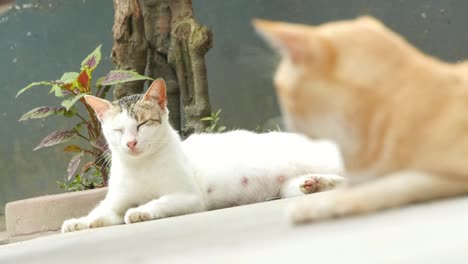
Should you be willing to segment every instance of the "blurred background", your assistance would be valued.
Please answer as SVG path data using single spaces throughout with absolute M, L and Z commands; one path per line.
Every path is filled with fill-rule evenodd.
M 231 1 L 209 0 L 193 0 L 195 15 L 199 22 L 210 27 L 214 34 L 214 46 L 207 55 L 210 96 L 213 111 L 222 108 L 221 123 L 229 128 L 243 128 L 254 129 L 271 125 L 278 121 L 279 112 L 272 85 L 272 75 L 278 59 L 255 34 L 250 24 L 251 19 L 255 17 L 311 24 L 316 24 L 332 20 L 351 18 L 365 14 L 372 15 L 380 19 L 423 51 L 450 62 L 454 62 L 465 59 L 468 54 L 468 34 L 466 30 L 468 1 L 462 0 L 443 1 L 437 0 L 287 0 L 241 0 Z M 44 120 L 33 120 L 22 123 L 17 121 L 23 113 L 35 107 L 47 105 L 59 105 L 59 101 L 47 94 L 48 88 L 36 88 L 16 99 L 17 91 L 33 81 L 58 79 L 64 71 L 78 71 L 82 59 L 98 45 L 102 44 L 103 55 L 97 76 L 101 76 L 113 67 L 109 57 L 112 46 L 113 3 L 109 0 L 17 0 L 12 10 L 0 15 L 0 214 L 3 214 L 5 202 L 41 195 L 61 192 L 55 181 L 65 179 L 67 161 L 72 157 L 62 153 L 60 148 L 48 148 L 32 151 L 45 135 L 58 128 L 68 127 L 67 120 L 61 120 L 50 117 Z

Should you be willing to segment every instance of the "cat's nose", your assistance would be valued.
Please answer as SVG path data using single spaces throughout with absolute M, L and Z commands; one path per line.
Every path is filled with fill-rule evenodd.
M 132 150 L 136 147 L 137 143 L 137 141 L 135 140 L 133 140 L 126 143 L 126 145 Z

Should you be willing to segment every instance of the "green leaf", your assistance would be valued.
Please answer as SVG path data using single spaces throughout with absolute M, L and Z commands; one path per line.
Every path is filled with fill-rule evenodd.
M 81 160 L 82 155 L 83 157 L 84 152 L 82 151 L 74 156 L 70 161 L 67 170 L 67 172 L 68 178 L 66 179 L 70 180 L 75 174 L 79 164 L 80 164 Z
M 86 68 L 90 68 L 88 69 L 93 70 L 96 68 L 100 61 L 101 57 L 101 50 L 100 50 L 102 45 L 100 45 L 92 52 L 82 61 L 81 66 L 81 71 L 82 71 Z
M 132 81 L 143 80 L 152 80 L 152 78 L 142 75 L 141 75 L 135 71 L 121 70 L 113 70 L 108 73 L 100 83 L 100 85 L 106 86 L 109 85 L 113 85 L 121 83 L 124 83 Z
M 96 87 L 104 86 L 102 84 L 102 81 L 106 78 L 104 77 L 99 77 L 101 78 L 97 79 L 96 83 Z
M 86 95 L 88 94 L 86 93 L 82 93 L 70 98 L 66 99 L 62 101 L 61 105 L 68 111 L 77 101 Z
M 75 133 L 79 133 L 81 129 L 81 128 L 85 123 L 85 121 L 83 121 L 75 125 L 72 129 L 72 131 L 77 132 Z
M 65 83 L 71 83 L 75 81 L 79 75 L 79 73 L 77 72 L 66 72 L 61 76 L 60 81 L 64 82 Z
M 48 86 L 55 85 L 52 82 L 44 81 L 40 82 L 34 82 L 23 88 L 19 91 L 18 92 L 16 96 L 17 97 L 21 94 L 33 87 L 42 85 L 43 86 Z
M 48 92 L 50 93 L 54 92 L 54 95 L 57 97 L 63 97 L 64 95 L 62 91 L 62 88 L 58 85 L 53 85 L 50 91 Z
M 214 119 L 211 117 L 205 117 L 200 119 L 202 121 L 211 121 Z
M 46 137 L 40 142 L 38 146 L 37 146 L 32 150 L 37 150 L 42 148 L 44 147 L 48 147 L 62 143 L 69 141 L 75 138 L 77 135 L 75 132 L 71 131 L 54 131 Z
M 68 110 L 64 109 L 63 113 L 62 113 L 64 117 L 68 117 L 69 118 L 75 116 L 78 110 L 75 106 L 73 106 Z
M 66 111 L 64 107 L 51 107 L 43 106 L 31 110 L 24 114 L 22 116 L 18 121 L 22 121 L 30 119 L 35 119 L 44 118 L 54 114 L 60 114 Z
M 83 151 L 82 148 L 76 145 L 75 145 L 71 144 L 73 145 L 69 145 L 65 147 L 63 151 L 68 152 L 79 152 Z

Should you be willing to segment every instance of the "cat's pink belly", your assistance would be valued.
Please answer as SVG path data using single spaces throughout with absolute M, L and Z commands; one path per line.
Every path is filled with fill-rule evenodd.
M 254 203 L 268 201 L 274 199 L 280 198 L 280 191 L 283 184 L 287 181 L 288 177 L 284 175 L 279 175 L 274 177 L 256 176 L 243 176 L 234 181 L 229 184 L 217 184 L 215 183 L 208 186 L 205 191 L 205 196 L 208 202 L 208 207 L 210 210 Z

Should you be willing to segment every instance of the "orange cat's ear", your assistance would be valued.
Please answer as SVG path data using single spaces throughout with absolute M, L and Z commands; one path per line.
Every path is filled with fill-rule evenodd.
M 89 95 L 85 95 L 84 97 L 88 105 L 92 107 L 95 112 L 98 119 L 102 122 L 104 114 L 109 110 L 112 108 L 112 104 L 108 101 L 95 96 Z
M 256 19 L 254 19 L 253 24 L 257 32 L 275 49 L 279 51 L 282 55 L 290 58 L 293 63 L 302 64 L 300 63 L 315 62 L 320 61 L 327 52 L 322 49 L 325 49 L 322 38 L 313 32 L 313 27 L 297 24 L 278 22 Z
M 157 78 L 159 79 L 154 80 L 144 95 L 144 100 L 152 100 L 156 101 L 163 110 L 166 108 L 167 97 L 166 94 L 166 85 L 163 79 L 161 78 Z

